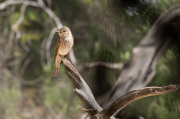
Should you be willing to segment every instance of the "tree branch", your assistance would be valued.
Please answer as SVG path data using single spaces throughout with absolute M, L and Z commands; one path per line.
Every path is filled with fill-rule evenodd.
M 7 1 L 6 1 L 0 4 L 0 10 L 2 10 L 6 8 L 7 6 L 11 5 L 22 4 L 26 1 L 28 1 L 24 4 L 28 5 L 41 8 L 42 10 L 43 8 L 43 12 L 44 11 L 48 14 L 50 18 L 54 20 L 54 21 L 58 27 L 59 28 L 61 28 L 63 26 L 59 18 L 54 14 L 52 10 L 45 6 L 44 2 L 42 0 L 38 0 L 38 2 L 23 0 L 24 1 L 13 0 L 9 0 Z
M 116 100 L 111 104 L 102 110 L 102 109 L 96 101 L 90 89 L 86 83 L 78 72 L 68 60 L 64 58 L 62 58 L 66 73 L 69 78 L 73 84 L 73 85 L 77 88 L 73 90 L 79 98 L 84 106 L 85 108 L 86 109 L 81 108 L 79 109 L 80 111 L 89 113 L 89 114 L 91 118 L 89 119 L 114 119 L 114 117 L 112 115 L 117 111 L 121 109 L 128 104 L 134 101 L 145 97 L 163 94 L 175 91 L 179 89 L 180 87 L 180 85 L 172 85 L 161 87 L 148 87 L 141 89 L 132 91 L 128 93 Z
M 116 100 L 111 104 L 104 109 L 100 112 L 98 113 L 101 115 L 105 115 L 109 117 L 111 116 L 117 111 L 132 102 L 139 99 L 151 96 L 159 95 L 175 91 L 179 89 L 180 87 L 180 85 L 168 85 L 170 86 L 158 87 L 148 87 L 137 90 L 132 91 L 128 93 Z
M 93 62 L 91 63 L 86 63 L 84 67 L 85 68 L 92 68 L 98 66 L 103 66 L 110 69 L 117 70 L 122 70 L 123 66 L 123 64 L 121 63 L 115 63 L 101 62 Z
M 56 28 L 55 26 L 51 31 L 46 43 L 46 48 L 45 46 L 46 53 L 47 65 L 50 66 L 51 64 L 51 60 L 50 51 L 50 47 L 54 36 L 56 32 L 54 32 L 58 30 L 57 26 Z
M 68 60 L 64 58 L 62 58 L 66 73 L 69 78 L 75 87 L 76 89 L 73 90 L 79 98 L 84 106 L 87 110 L 89 109 L 92 111 L 87 111 L 89 114 L 91 116 L 102 110 L 102 109 L 96 101 L 90 89 L 86 83 L 78 72 Z
M 118 98 L 128 92 L 137 89 L 139 89 L 146 86 L 152 79 L 155 74 L 155 70 L 156 64 L 158 60 L 166 50 L 173 42 L 175 40 L 179 38 L 180 37 L 178 29 L 176 28 L 176 24 L 179 24 L 180 12 L 180 5 L 172 8 L 168 10 L 162 14 L 161 15 L 153 25 L 146 35 L 145 35 L 137 46 L 133 48 L 131 57 L 129 61 L 125 64 L 123 70 L 111 90 L 101 97 L 98 102 L 102 102 L 100 103 L 104 105 L 102 106 L 105 107 L 116 100 Z

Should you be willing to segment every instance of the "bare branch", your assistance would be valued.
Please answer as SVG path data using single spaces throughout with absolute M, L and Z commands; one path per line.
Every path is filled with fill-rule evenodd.
M 45 50 L 46 48 L 46 53 L 47 65 L 51 66 L 49 65 L 51 65 L 51 61 L 50 48 L 53 38 L 56 32 L 54 32 L 58 30 L 57 26 L 56 28 L 55 26 L 51 31 L 49 36 L 47 40 Z
M 7 6 L 11 5 L 22 4 L 26 1 L 28 0 L 17 0 L 19 1 L 15 0 L 7 0 L 9 1 L 2 2 L 0 5 L 0 10 L 2 10 L 6 8 Z
M 46 57 L 45 52 L 45 47 L 47 40 L 46 36 L 41 43 L 41 47 L 39 52 L 40 56 L 40 60 L 42 61 L 40 61 L 42 66 L 45 66 L 46 64 L 45 58 L 46 60 L 45 55 Z
M 180 85 L 168 85 L 170 86 L 158 87 L 148 87 L 141 89 L 132 91 L 128 93 L 116 100 L 111 104 L 104 109 L 100 112 L 98 113 L 101 115 L 105 115 L 109 117 L 113 115 L 114 113 L 128 104 L 136 100 L 146 97 L 150 96 L 159 95 L 175 91 L 179 89 L 180 87 Z
M 160 56 L 164 55 L 163 54 L 172 42 L 178 38 L 179 38 L 179 34 L 178 36 L 179 31 L 177 30 L 175 25 L 180 23 L 179 22 L 178 18 L 180 17 L 180 5 L 172 8 L 168 10 L 162 14 L 161 15 L 153 25 L 146 35 L 145 35 L 137 46 L 133 48 L 131 57 L 129 61 L 124 66 L 124 68 L 111 90 L 109 91 L 103 96 L 99 99 L 105 107 L 116 100 L 118 98 L 128 92 L 137 89 L 139 89 L 146 86 L 152 79 L 155 74 L 155 70 L 156 64 Z M 172 25 L 175 24 L 174 26 Z M 173 33 L 175 34 L 170 34 Z
M 21 33 L 18 28 L 21 23 L 23 22 L 24 18 L 25 11 L 28 5 L 34 6 L 35 7 L 39 7 L 39 5 L 34 2 L 30 1 L 24 1 L 20 11 L 20 17 L 19 18 L 12 26 L 13 31 L 11 32 L 10 39 L 8 45 L 9 43 L 9 47 L 11 47 L 13 40 L 18 41 L 18 40 L 21 36 Z M 10 5 L 10 3 L 13 4 L 13 3 L 14 2 L 14 4 L 17 3 L 17 4 L 21 4 L 21 2 L 14 1 L 11 1 L 12 2 L 3 2 L 6 3 L 7 7 L 6 5 L 7 8 L 8 4 Z M 28 51 L 29 47 L 28 49 L 27 46 L 25 46 L 22 44 L 25 50 Z M 0 7 L 2 3 L 3 4 L 2 2 L 0 5 Z M 14 37 L 15 35 L 15 39 Z
M 31 59 L 30 57 L 27 57 L 24 62 L 20 70 L 20 73 L 18 73 L 22 76 L 23 75 L 25 70 L 29 63 L 30 63 Z
M 79 98 L 86 109 L 90 109 L 92 111 L 88 111 L 89 115 L 91 116 L 102 110 L 102 109 L 96 101 L 90 89 L 86 83 L 78 72 L 73 66 L 67 59 L 62 58 L 65 69 L 67 75 L 70 79 L 73 84 L 73 85 L 77 88 L 73 90 Z
M 18 20 L 12 25 L 12 28 L 16 34 L 15 37 L 16 42 L 21 36 L 21 33 L 18 28 L 21 23 L 23 22 L 24 18 L 25 11 L 28 5 L 27 3 L 29 2 L 28 1 L 24 2 L 24 3 L 21 8 L 20 12 L 20 16 Z M 28 52 L 30 49 L 26 44 L 27 43 L 21 43 L 23 48 L 26 49 L 24 50 Z M 13 38 L 12 36 L 10 40 L 9 39 L 10 43 L 9 41 L 10 44 L 9 44 L 11 47 Z
M 49 16 L 53 21 L 54 19 L 54 21 L 58 27 L 59 28 L 61 28 L 63 26 L 59 18 L 54 14 L 52 10 L 45 6 L 44 2 L 42 0 L 38 0 L 38 2 L 24 0 L 24 1 L 13 0 L 9 0 L 7 1 L 6 1 L 0 4 L 0 10 L 2 10 L 6 8 L 6 7 L 10 5 L 23 4 L 23 3 L 27 5 L 33 6 L 34 7 L 38 7 L 42 9 L 44 10 L 42 11 L 45 11 Z M 25 2 L 26 1 L 28 2 Z
M 13 29 L 15 29 L 16 30 L 21 23 L 22 23 L 24 19 L 24 15 L 26 8 L 28 5 L 29 1 L 25 1 L 27 2 L 24 2 L 21 8 L 20 12 L 20 16 L 18 20 L 13 24 Z
M 103 66 L 110 69 L 117 70 L 122 70 L 123 66 L 123 64 L 121 63 L 114 63 L 100 62 L 93 62 L 91 63 L 87 63 L 85 64 L 85 68 L 92 68 L 98 66 Z
M 38 0 L 38 2 L 41 6 L 42 9 L 48 14 L 51 19 L 53 19 L 59 29 L 60 28 L 63 26 L 60 20 L 53 12 L 50 8 L 46 7 L 43 1 L 44 0 Z
M 21 79 L 21 83 L 25 85 L 34 85 L 42 81 L 44 77 L 43 76 L 39 76 L 39 77 L 35 79 L 28 81 L 30 80 L 25 80 Z

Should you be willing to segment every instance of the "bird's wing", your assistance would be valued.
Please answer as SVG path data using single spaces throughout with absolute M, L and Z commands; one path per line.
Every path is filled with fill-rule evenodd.
M 59 38 L 56 43 L 54 53 L 54 63 L 55 63 L 58 53 L 58 52 L 60 45 L 60 38 Z

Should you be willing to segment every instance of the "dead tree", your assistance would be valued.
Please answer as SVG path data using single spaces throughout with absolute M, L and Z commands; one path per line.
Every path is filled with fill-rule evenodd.
M 114 102 L 103 109 L 100 106 L 96 101 L 90 89 L 86 83 L 78 72 L 73 66 L 67 59 L 63 59 L 63 62 L 65 69 L 67 75 L 75 87 L 76 89 L 73 90 L 77 96 L 78 96 L 85 108 L 80 108 L 80 112 L 81 111 L 88 113 L 90 117 L 90 119 L 115 119 L 112 115 L 116 112 L 121 109 L 128 104 L 138 99 L 150 96 L 158 95 L 166 93 L 175 91 L 180 88 L 180 85 L 172 85 L 161 87 L 148 87 L 137 90 L 132 91 L 122 96 L 116 100 Z
M 124 65 L 122 72 L 119 76 L 113 87 L 104 95 L 98 99 L 98 102 L 104 106 L 107 106 L 121 96 L 133 90 L 142 88 L 149 84 L 149 83 L 153 78 L 156 73 L 156 66 L 157 62 L 167 49 L 172 45 L 174 41 L 180 38 L 179 33 L 179 29 L 178 27 L 180 23 L 180 5 L 178 5 L 166 11 L 160 15 L 160 16 L 153 25 L 147 34 L 141 40 L 137 46 L 133 48 L 132 52 L 131 57 Z
M 123 70 L 112 89 L 103 96 L 102 96 L 100 100 L 103 105 L 103 109 L 96 101 L 90 89 L 76 69 L 74 68 L 68 60 L 64 59 L 62 60 L 66 70 L 66 73 L 76 88 L 74 91 L 84 105 L 85 109 L 80 109 L 80 110 L 88 113 L 91 119 L 114 119 L 113 114 L 128 104 L 138 99 L 150 96 L 158 95 L 174 91 L 180 88 L 180 85 L 173 85 L 161 87 L 151 87 L 143 88 L 151 81 L 154 76 L 156 72 L 155 70 L 157 61 L 171 44 L 178 38 L 179 38 L 177 25 L 179 24 L 180 12 L 180 6 L 175 6 L 165 12 L 160 16 L 146 35 L 140 42 L 132 51 L 131 57 L 127 63 L 124 66 Z

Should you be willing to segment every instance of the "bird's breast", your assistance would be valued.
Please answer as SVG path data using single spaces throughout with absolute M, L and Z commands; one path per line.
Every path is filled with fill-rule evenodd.
M 63 56 L 68 54 L 70 51 L 73 45 L 73 39 L 71 37 L 68 37 L 64 38 L 59 39 L 61 40 L 59 50 L 59 54 Z

